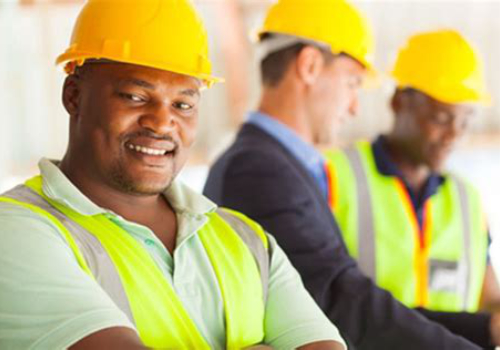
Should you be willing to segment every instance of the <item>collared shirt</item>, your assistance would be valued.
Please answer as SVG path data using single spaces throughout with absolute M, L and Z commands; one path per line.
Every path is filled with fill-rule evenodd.
M 405 186 L 410 198 L 418 220 L 419 226 L 422 228 L 424 220 L 424 206 L 427 200 L 435 194 L 436 194 L 440 187 L 446 181 L 446 177 L 442 174 L 436 173 L 431 173 L 424 184 L 419 194 L 410 186 L 397 166 L 388 153 L 385 139 L 383 135 L 381 135 L 372 143 L 372 147 L 375 163 L 378 171 L 382 174 L 388 176 L 393 176 L 399 178 Z M 489 233 L 488 234 L 488 247 L 491 245 L 491 239 Z M 488 264 L 490 260 L 489 252 L 487 256 Z
M 307 169 L 310 174 L 316 181 L 320 187 L 322 194 L 323 192 L 327 198 L 328 187 L 326 174 L 324 166 L 324 159 L 320 152 L 311 145 L 300 138 L 298 134 L 290 128 L 276 119 L 273 118 L 261 112 L 250 112 L 247 122 L 256 126 L 262 129 L 279 141 L 289 152 L 293 154 L 300 163 Z
M 311 145 L 302 140 L 293 130 L 277 120 L 259 112 L 253 112 L 249 114 L 248 122 L 259 127 L 268 133 L 281 143 L 285 148 L 291 152 L 308 171 L 315 180 L 324 196 L 328 198 L 328 185 L 323 156 Z M 420 193 L 415 192 L 405 179 L 395 163 L 391 159 L 384 145 L 384 139 L 381 135 L 372 143 L 372 147 L 377 168 L 381 174 L 388 176 L 395 176 L 402 180 L 408 192 L 420 226 L 422 227 L 424 216 L 424 205 L 427 199 L 436 193 L 439 188 L 445 181 L 445 177 L 440 174 L 432 173 L 426 181 Z
M 378 170 L 381 175 L 397 177 L 403 182 L 411 200 L 413 208 L 414 208 L 420 227 L 422 227 L 424 218 L 424 206 L 427 200 L 435 194 L 436 194 L 439 188 L 447 179 L 441 174 L 435 173 L 431 173 L 424 184 L 420 192 L 416 192 L 409 184 L 395 163 L 391 158 L 387 150 L 384 136 L 380 136 L 372 143 L 372 147 L 375 163 Z
M 24 208 L 0 202 L 0 349 L 63 349 L 94 332 L 111 327 L 134 327 L 124 314 L 97 283 L 80 268 L 70 248 L 54 226 L 44 218 Z M 39 164 L 43 182 L 43 190 L 46 195 L 84 215 L 103 213 L 144 246 L 173 287 L 187 311 L 211 347 L 221 349 L 225 347 L 225 319 L 222 299 L 215 274 L 197 232 L 208 220 L 206 214 L 216 209 L 214 203 L 176 180 L 164 194 L 176 213 L 178 221 L 177 244 L 172 256 L 162 243 L 149 228 L 126 220 L 113 212 L 99 207 L 81 193 L 65 176 L 54 163 L 44 159 Z M 265 310 L 265 343 L 277 349 L 290 349 L 312 342 L 324 340 L 335 340 L 343 343 L 338 331 L 324 315 L 304 288 L 299 276 L 273 238 L 268 236 L 273 254 L 270 269 L 268 297 Z

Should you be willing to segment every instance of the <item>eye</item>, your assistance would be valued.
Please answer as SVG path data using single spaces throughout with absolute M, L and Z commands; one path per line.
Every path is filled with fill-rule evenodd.
M 174 107 L 183 111 L 188 111 L 192 109 L 193 109 L 193 105 L 183 102 L 176 102 L 172 105 L 174 105 Z
M 144 102 L 144 99 L 141 97 L 137 95 L 128 93 L 120 93 L 120 97 L 121 97 L 130 101 L 138 103 L 143 102 Z
M 454 118 L 448 113 L 441 111 L 439 111 L 433 115 L 433 119 L 434 123 L 441 125 L 446 125 L 452 122 Z
M 361 87 L 362 83 L 362 77 L 357 75 L 353 76 L 350 76 L 347 83 L 349 88 L 354 89 L 358 89 Z

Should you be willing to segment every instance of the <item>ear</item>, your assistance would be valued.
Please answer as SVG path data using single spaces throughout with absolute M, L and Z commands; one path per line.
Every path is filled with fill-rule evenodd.
M 395 116 L 397 116 L 403 112 L 407 107 L 409 102 L 409 99 L 407 95 L 399 89 L 396 89 L 391 100 L 391 107 L 393 111 Z
M 62 99 L 63 104 L 66 110 L 71 117 L 78 117 L 79 112 L 80 98 L 81 94 L 80 93 L 81 89 L 80 88 L 81 81 L 79 77 L 73 74 L 66 78 L 63 86 Z
M 299 78 L 307 85 L 314 85 L 323 69 L 325 63 L 324 62 L 323 56 L 320 51 L 316 48 L 312 46 L 305 46 L 298 55 L 296 59 L 296 71 Z

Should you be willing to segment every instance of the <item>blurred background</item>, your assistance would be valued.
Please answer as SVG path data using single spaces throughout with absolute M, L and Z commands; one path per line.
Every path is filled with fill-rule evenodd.
M 64 153 L 68 134 L 68 119 L 60 101 L 61 88 L 64 77 L 62 70 L 54 66 L 55 57 L 66 48 L 75 18 L 83 0 L 0 0 L 0 150 L 0 191 L 5 190 L 37 172 L 37 162 L 42 157 L 60 159 Z M 414 32 L 449 27 L 457 29 L 474 43 L 483 56 L 488 84 L 493 96 L 494 105 L 481 111 L 469 133 L 449 162 L 449 167 L 473 182 L 481 190 L 493 237 L 500 234 L 500 71 L 496 65 L 500 60 L 500 1 L 395 1 L 354 1 L 371 21 L 377 40 L 376 67 L 383 73 L 389 70 L 399 46 Z M 210 163 L 231 141 L 238 127 L 245 120 L 246 110 L 254 108 L 259 94 L 258 64 L 252 40 L 262 18 L 264 10 L 272 2 L 265 0 L 196 0 L 196 4 L 205 20 L 209 33 L 215 73 L 225 78 L 226 82 L 204 92 L 199 137 L 189 164 L 180 176 L 194 188 L 201 190 Z M 345 126 L 338 141 L 341 145 L 359 138 L 371 138 L 389 128 L 392 122 L 388 101 L 395 87 L 382 73 L 380 87 L 362 92 L 360 115 Z

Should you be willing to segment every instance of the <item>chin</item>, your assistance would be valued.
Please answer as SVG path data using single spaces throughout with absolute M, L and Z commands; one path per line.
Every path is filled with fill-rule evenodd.
M 173 177 L 163 177 L 159 178 L 158 176 L 146 176 L 140 177 L 134 176 L 126 177 L 123 173 L 113 177 L 113 182 L 118 189 L 123 192 L 134 195 L 143 196 L 157 195 L 162 193 L 169 188 L 173 180 Z
M 315 141 L 315 144 L 324 146 L 328 146 L 333 145 L 336 140 L 336 134 L 329 129 L 325 128 L 322 133 L 318 134 Z
M 146 183 L 141 183 L 139 184 L 135 184 L 127 188 L 127 192 L 134 195 L 141 196 L 152 196 L 161 194 L 170 187 L 170 183 L 165 185 L 161 185 Z
M 428 165 L 431 171 L 435 173 L 439 173 L 443 171 L 444 169 L 444 162 L 432 162 L 428 164 Z
M 134 181 L 135 193 L 142 195 L 156 195 L 162 193 L 172 185 L 173 178 L 168 178 L 159 179 L 155 178 L 145 178 L 138 180 Z

